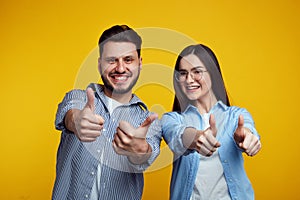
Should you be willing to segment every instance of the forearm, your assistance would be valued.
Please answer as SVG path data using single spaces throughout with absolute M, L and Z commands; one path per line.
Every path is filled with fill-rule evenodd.
M 184 131 L 183 135 L 182 133 L 182 142 L 184 146 L 186 149 L 190 149 L 192 150 L 196 148 L 197 134 L 197 130 L 194 128 L 186 128 Z
M 139 164 L 137 165 L 145 163 L 150 157 L 152 152 L 152 149 L 150 145 L 146 142 L 145 146 L 144 144 L 143 146 L 138 152 L 133 154 L 129 156 L 128 157 L 129 161 L 134 164 Z
M 75 120 L 75 116 L 81 111 L 78 109 L 70 109 L 66 114 L 64 120 L 65 127 L 70 131 L 74 133 L 76 131 Z

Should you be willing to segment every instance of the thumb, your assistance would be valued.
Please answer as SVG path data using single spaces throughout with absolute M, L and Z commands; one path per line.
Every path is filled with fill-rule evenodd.
M 86 92 L 87 96 L 87 102 L 85 107 L 87 107 L 91 109 L 93 113 L 95 111 L 95 107 L 94 102 L 95 96 L 94 92 L 91 88 L 87 88 Z
M 158 118 L 158 116 L 155 112 L 154 114 L 152 114 L 149 116 L 147 118 L 141 125 L 140 127 L 149 127 L 154 120 Z
M 234 135 L 234 139 L 235 139 L 237 143 L 239 143 L 243 141 L 245 136 L 244 129 L 244 120 L 243 115 L 239 115 L 238 121 L 238 125 Z
M 216 122 L 213 114 L 211 114 L 209 120 L 210 128 L 212 132 L 212 133 L 214 136 L 215 138 L 217 133 Z
M 135 128 L 129 123 L 125 121 L 120 121 L 119 123 L 119 127 L 125 134 L 133 136 L 137 138 L 146 138 L 147 132 L 149 127 L 154 120 L 158 117 L 157 114 L 151 114 L 142 124 L 140 127 L 136 128 Z
M 135 136 L 141 138 L 146 138 L 147 133 L 148 129 L 154 120 L 158 118 L 158 115 L 156 114 L 150 114 L 152 115 L 148 116 L 146 120 L 142 123 L 140 127 L 137 128 Z

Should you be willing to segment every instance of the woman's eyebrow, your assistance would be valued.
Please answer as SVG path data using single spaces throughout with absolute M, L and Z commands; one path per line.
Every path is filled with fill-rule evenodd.
M 205 69 L 205 67 L 203 66 L 196 66 L 191 69 L 200 69 L 198 68 L 202 69 Z

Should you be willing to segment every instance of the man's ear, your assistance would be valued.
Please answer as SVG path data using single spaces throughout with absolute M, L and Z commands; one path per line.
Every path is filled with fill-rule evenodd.
M 139 67 L 141 71 L 142 68 L 142 57 L 140 57 L 139 60 Z
M 101 76 L 101 58 L 99 56 L 98 61 L 98 70 Z

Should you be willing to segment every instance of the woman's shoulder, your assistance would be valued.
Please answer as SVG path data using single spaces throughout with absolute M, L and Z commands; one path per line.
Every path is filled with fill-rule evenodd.
M 182 118 L 182 114 L 179 112 L 173 111 L 171 112 L 167 112 L 162 115 L 161 121 L 163 122 L 167 121 L 171 121 L 175 120 L 176 121 L 180 121 Z
M 172 112 L 167 112 L 162 115 L 162 118 L 167 117 L 180 117 L 181 115 L 181 113 L 176 111 L 170 111 Z
M 238 118 L 238 116 L 242 114 L 243 115 L 250 115 L 250 114 L 247 109 L 242 107 L 236 106 L 226 106 L 225 112 L 228 112 L 229 115 L 234 118 Z

